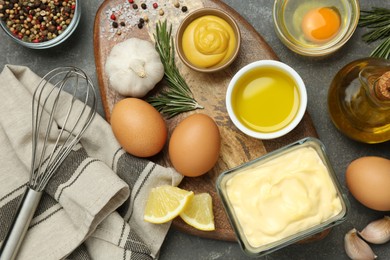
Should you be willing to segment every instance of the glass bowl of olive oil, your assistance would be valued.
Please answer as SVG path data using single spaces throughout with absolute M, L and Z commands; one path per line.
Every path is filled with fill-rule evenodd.
M 306 56 L 322 56 L 330 54 L 342 47 L 350 38 L 353 34 L 357 26 L 360 15 L 360 6 L 358 0 L 324 0 L 320 1 L 316 0 L 274 0 L 273 17 L 276 34 L 279 38 L 288 48 L 297 53 Z
M 229 116 L 236 127 L 241 131 L 249 136 L 259 139 L 272 139 L 280 137 L 292 131 L 299 123 L 304 115 L 307 105 L 307 94 L 305 85 L 302 79 L 296 71 L 288 65 L 278 61 L 272 60 L 259 60 L 245 66 L 236 73 L 228 85 L 226 96 L 226 105 Z

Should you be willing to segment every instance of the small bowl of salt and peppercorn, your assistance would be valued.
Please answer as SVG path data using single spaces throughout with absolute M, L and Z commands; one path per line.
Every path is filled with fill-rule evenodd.
M 16 42 L 26 47 L 33 49 L 44 49 L 56 46 L 65 41 L 74 31 L 79 23 L 81 10 L 79 0 L 0 0 L 0 25 L 8 36 Z

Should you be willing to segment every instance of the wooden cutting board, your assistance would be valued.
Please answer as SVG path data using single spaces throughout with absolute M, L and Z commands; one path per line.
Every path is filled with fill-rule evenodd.
M 142 1 L 148 5 L 146 10 L 139 7 L 136 11 L 126 0 L 106 0 L 97 11 L 94 28 L 94 42 L 96 67 L 99 85 L 106 118 L 109 122 L 113 105 L 118 101 L 124 98 L 110 88 L 104 69 L 104 64 L 111 49 L 115 44 L 131 37 L 135 37 L 151 41 L 157 20 L 167 20 L 173 27 L 173 36 L 180 21 L 190 12 L 202 7 L 212 7 L 221 9 L 231 14 L 238 24 L 241 30 L 242 43 L 238 58 L 228 69 L 217 73 L 207 74 L 196 72 L 186 67 L 177 56 L 176 61 L 178 67 L 194 94 L 195 98 L 205 109 L 179 115 L 167 121 L 169 134 L 181 120 L 192 113 L 205 113 L 213 118 L 219 127 L 222 138 L 221 153 L 218 162 L 210 172 L 200 177 L 194 178 L 185 178 L 180 185 L 183 189 L 191 190 L 196 193 L 207 192 L 211 194 L 213 201 L 216 230 L 211 232 L 199 231 L 186 224 L 179 218 L 173 220 L 173 226 L 181 231 L 198 236 L 222 240 L 233 241 L 237 239 L 230 225 L 220 200 L 216 192 L 215 184 L 218 176 L 224 171 L 254 159 L 271 151 L 307 136 L 317 136 L 310 117 L 307 113 L 300 124 L 290 134 L 278 139 L 267 141 L 257 140 L 244 135 L 233 125 L 228 116 L 225 106 L 225 94 L 229 81 L 238 70 L 250 62 L 266 59 L 277 60 L 277 56 L 251 25 L 230 7 L 218 0 L 208 0 L 180 1 L 181 5 L 187 5 L 188 11 L 183 13 L 180 8 L 175 8 L 170 0 L 158 1 L 159 8 L 155 10 L 152 6 L 153 1 Z M 151 160 L 166 166 L 170 166 L 166 147 L 162 152 Z M 113 28 L 110 16 L 114 12 L 118 23 L 124 21 L 126 25 Z M 148 16 L 149 22 L 140 30 L 137 25 L 138 18 Z M 316 240 L 325 236 L 328 232 L 324 232 L 308 240 Z M 164 15 L 159 14 L 160 8 L 164 11 Z M 157 91 L 162 86 L 157 86 Z

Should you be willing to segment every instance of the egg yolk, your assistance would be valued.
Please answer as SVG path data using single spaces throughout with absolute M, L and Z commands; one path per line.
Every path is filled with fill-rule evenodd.
M 313 42 L 319 43 L 327 41 L 333 38 L 338 32 L 340 28 L 341 22 L 340 16 L 338 12 L 334 9 L 329 7 L 322 7 L 320 8 L 316 8 L 311 10 L 306 13 L 302 21 L 301 27 L 304 34 L 307 39 Z

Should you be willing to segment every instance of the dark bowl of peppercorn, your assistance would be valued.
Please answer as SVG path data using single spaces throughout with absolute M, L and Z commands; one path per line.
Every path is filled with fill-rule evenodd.
M 59 45 L 67 39 L 75 30 L 80 20 L 81 8 L 78 0 L 0 0 L 0 25 L 7 35 L 13 40 L 23 46 L 34 49 L 45 49 Z

